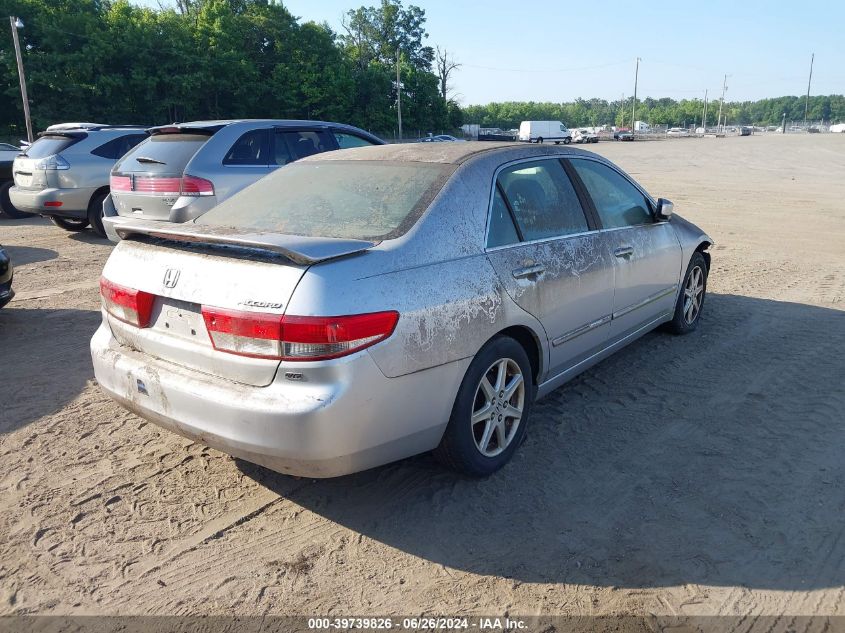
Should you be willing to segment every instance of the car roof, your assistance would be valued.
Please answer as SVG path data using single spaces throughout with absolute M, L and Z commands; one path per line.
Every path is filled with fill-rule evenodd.
M 240 124 L 271 124 L 282 127 L 317 126 L 331 126 L 350 129 L 359 129 L 347 124 L 315 120 L 274 119 L 223 119 L 221 120 L 204 120 L 184 122 L 177 122 L 164 125 L 149 127 L 150 131 L 176 127 L 181 128 L 211 129 L 214 128 L 220 129 L 231 125 Z
M 411 142 L 352 148 L 313 155 L 299 161 L 349 160 L 400 162 L 417 162 L 451 164 L 458 165 L 479 156 L 501 153 L 503 163 L 510 159 L 511 154 L 518 158 L 535 155 L 546 156 L 550 154 L 596 156 L 590 152 L 566 146 L 509 142 L 470 141 L 461 143 L 425 143 Z

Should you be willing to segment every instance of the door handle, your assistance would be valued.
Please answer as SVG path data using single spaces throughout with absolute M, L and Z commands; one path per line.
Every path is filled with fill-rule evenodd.
M 614 250 L 614 255 L 619 258 L 626 258 L 631 256 L 634 251 L 633 247 L 629 246 L 623 246 Z
M 538 264 L 536 264 L 512 270 L 512 274 L 515 279 L 519 279 L 539 275 L 545 272 L 545 266 Z

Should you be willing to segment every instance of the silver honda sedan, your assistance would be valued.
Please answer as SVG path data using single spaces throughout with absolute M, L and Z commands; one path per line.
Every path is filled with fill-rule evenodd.
M 712 240 L 697 227 L 673 214 L 671 201 L 654 198 L 612 163 L 591 153 L 565 147 L 468 142 L 363 147 L 313 156 L 269 175 L 187 225 L 125 220 L 113 227 L 123 238 L 107 261 L 101 281 L 103 322 L 90 343 L 97 381 L 117 402 L 156 424 L 230 454 L 284 473 L 320 477 L 347 474 L 431 450 L 446 464 L 469 475 L 486 476 L 506 464 L 525 436 L 535 400 L 659 325 L 679 335 L 695 330 L 702 315 Z

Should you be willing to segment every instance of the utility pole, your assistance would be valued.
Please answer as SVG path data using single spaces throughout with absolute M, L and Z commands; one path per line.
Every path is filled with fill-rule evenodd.
M 635 135 L 635 124 L 636 120 L 635 116 L 636 106 L 637 93 L 638 75 L 638 68 L 641 58 L 637 57 L 636 59 L 635 78 L 634 93 L 633 98 L 632 111 L 631 128 L 632 136 Z
M 401 105 L 401 88 L 400 65 L 400 50 L 398 47 L 397 50 L 396 77 L 397 93 L 397 104 L 398 126 L 399 141 L 403 140 L 402 122 Z
M 703 114 L 702 121 L 702 127 L 706 135 L 706 127 L 707 105 L 707 100 L 708 92 L 706 88 L 704 98 Z
M 23 23 L 18 17 L 9 16 L 16 56 L 25 119 L 27 134 L 27 139 L 29 143 L 33 143 L 33 137 L 31 119 L 25 78 L 21 53 L 17 30 L 23 27 Z
M 812 76 L 814 59 L 814 52 L 811 56 L 810 72 L 809 73 L 808 85 L 805 102 L 804 122 L 805 128 L 807 123 L 808 107 L 810 92 Z
M 723 133 L 723 128 L 721 122 L 723 103 L 724 105 L 724 97 L 726 89 L 726 84 L 727 74 L 725 74 L 723 83 L 723 87 L 722 94 L 720 102 L 719 113 L 717 121 L 717 126 L 719 127 L 719 131 Z
M 620 103 L 620 110 L 622 117 L 621 116 L 620 128 L 624 127 L 625 106 L 624 102 L 625 100 L 624 93 L 622 93 Z

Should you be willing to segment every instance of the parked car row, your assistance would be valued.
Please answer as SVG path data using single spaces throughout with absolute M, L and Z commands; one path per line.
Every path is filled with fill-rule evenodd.
M 10 180 L 0 182 L 0 200 L 7 215 L 17 217 L 27 214 L 49 217 L 57 226 L 69 231 L 80 231 L 89 226 L 100 236 L 106 236 L 103 215 L 134 217 L 182 222 L 195 218 L 236 192 L 279 167 L 313 154 L 342 148 L 384 143 L 380 139 L 362 130 L 347 125 L 308 121 L 272 120 L 229 120 L 195 122 L 148 128 L 138 126 L 68 123 L 48 127 L 29 148 L 11 148 L 15 155 L 11 167 Z

